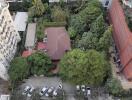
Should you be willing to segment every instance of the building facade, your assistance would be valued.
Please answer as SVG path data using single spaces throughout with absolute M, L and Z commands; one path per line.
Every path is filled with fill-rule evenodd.
M 14 25 L 12 18 L 8 9 L 9 5 L 8 3 L 3 0 L 0 0 L 0 77 L 6 80 L 8 79 L 8 77 L 7 70 L 10 62 L 13 58 L 15 54 L 17 48 L 17 44 L 20 40 L 20 38 L 19 34 L 15 28 Z
M 11 2 L 22 2 L 22 0 L 6 0 L 4 1 Z
M 111 23 L 113 27 L 113 37 L 116 45 L 117 51 L 118 56 L 119 54 L 119 58 L 118 58 L 120 61 L 118 68 L 119 68 L 119 72 L 123 73 L 126 79 L 132 81 L 132 33 L 129 28 L 126 22 L 126 18 L 124 14 L 124 12 L 121 5 L 119 0 L 113 0 L 111 5 L 108 11 L 109 13 L 109 18 Z

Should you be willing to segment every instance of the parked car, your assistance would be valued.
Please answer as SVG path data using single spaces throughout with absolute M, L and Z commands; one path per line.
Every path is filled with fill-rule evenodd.
M 79 91 L 80 91 L 80 86 L 78 85 L 76 85 L 76 90 Z
M 50 87 L 45 95 L 46 96 L 48 97 L 50 95 L 52 95 L 50 94 L 54 91 L 54 87 Z
M 60 82 L 58 88 L 61 89 L 63 88 L 61 83 Z
M 57 96 L 58 95 L 57 90 L 56 88 L 55 90 L 54 90 L 52 95 L 55 96 Z
M 48 88 L 47 87 L 43 87 L 41 91 L 39 93 L 40 96 L 46 95 L 45 94 L 48 90 Z
M 81 85 L 81 91 L 84 92 L 86 91 L 86 86 L 85 85 Z
M 27 94 L 28 97 L 31 97 L 34 90 L 35 90 L 34 87 L 31 87 L 31 88 Z
M 90 95 L 91 95 L 91 91 L 90 87 L 86 87 L 87 96 Z
M 24 89 L 23 93 L 21 94 L 26 95 L 28 93 L 31 88 L 30 86 L 26 86 Z

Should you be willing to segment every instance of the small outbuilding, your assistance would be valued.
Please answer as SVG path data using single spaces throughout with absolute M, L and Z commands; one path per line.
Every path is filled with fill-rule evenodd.
M 28 18 L 28 13 L 26 12 L 17 12 L 15 17 L 14 22 L 16 30 L 20 32 L 24 32 L 26 29 Z
M 29 23 L 28 25 L 26 37 L 25 43 L 25 47 L 26 49 L 30 50 L 34 49 L 36 40 L 36 23 Z
M 71 49 L 70 37 L 69 36 L 65 28 L 66 27 L 48 27 L 50 28 L 46 28 L 44 33 L 47 33 L 44 35 L 47 35 L 47 41 L 46 45 L 47 53 L 53 61 L 57 61 L 61 59 L 65 53 Z

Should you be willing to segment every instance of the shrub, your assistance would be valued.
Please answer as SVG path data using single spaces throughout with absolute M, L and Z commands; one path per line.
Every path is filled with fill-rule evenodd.
M 9 74 L 12 85 L 15 85 L 17 81 L 21 81 L 26 78 L 28 77 L 29 73 L 29 68 L 26 58 L 20 57 L 16 57 L 15 59 L 14 57 L 14 61 L 13 59 L 10 65 L 9 72 Z
M 121 85 L 120 81 L 114 78 L 110 78 L 112 79 L 108 79 L 106 83 L 106 86 L 109 92 L 110 93 L 115 96 L 120 96 L 120 95 L 123 91 L 123 89 Z
M 28 60 L 28 61 L 30 65 L 31 70 L 31 74 L 42 75 L 46 75 L 53 66 L 52 65 L 51 59 L 50 59 L 48 55 L 43 52 L 39 51 L 38 51 L 34 53 L 26 59 Z

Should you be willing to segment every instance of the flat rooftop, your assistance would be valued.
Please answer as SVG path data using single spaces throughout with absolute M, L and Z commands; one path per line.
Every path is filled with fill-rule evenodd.
M 26 37 L 25 46 L 26 48 L 30 48 L 31 46 L 31 48 L 35 45 L 35 41 L 36 27 L 36 23 L 29 23 L 28 25 Z
M 28 13 L 26 12 L 17 12 L 15 18 L 14 22 L 16 30 L 19 31 L 25 31 L 26 29 L 28 17 Z

